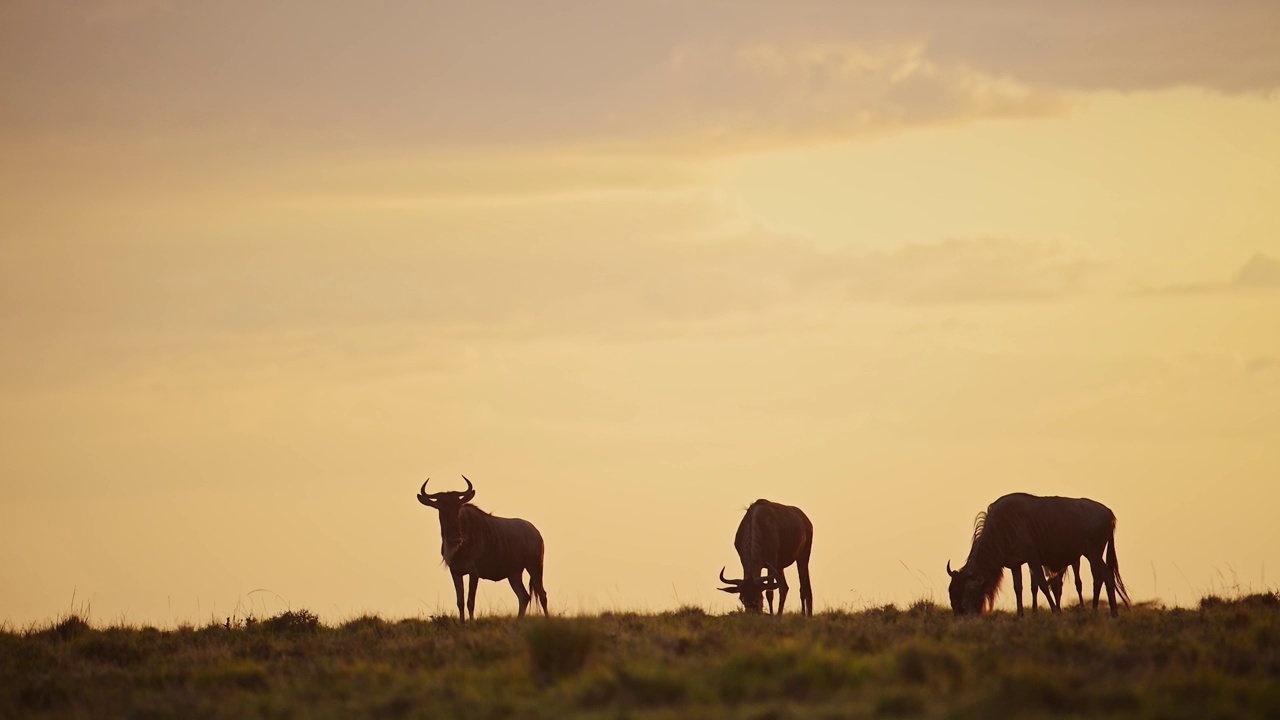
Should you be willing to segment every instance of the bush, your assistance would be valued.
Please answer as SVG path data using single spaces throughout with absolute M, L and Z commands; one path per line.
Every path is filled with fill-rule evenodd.
M 259 627 L 264 631 L 274 634 L 314 634 L 319 626 L 319 618 L 313 612 L 304 609 L 296 611 L 291 610 L 260 622 Z

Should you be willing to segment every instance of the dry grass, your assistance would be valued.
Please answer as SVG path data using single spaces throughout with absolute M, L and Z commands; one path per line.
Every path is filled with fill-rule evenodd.
M 957 717 L 961 718 L 1074 716 L 1167 718 L 1280 717 L 1280 595 L 1260 594 L 1230 600 L 1207 598 L 1198 609 L 1134 608 L 1116 620 L 1079 611 L 961 619 L 930 603 L 812 617 L 709 616 L 694 607 L 656 615 L 623 614 L 545 619 L 485 618 L 464 626 L 450 619 L 389 621 L 367 616 L 329 627 L 305 610 L 267 619 L 169 631 L 128 627 L 95 628 L 76 615 L 24 632 L 0 631 L 0 717 L 291 717 L 642 718 Z

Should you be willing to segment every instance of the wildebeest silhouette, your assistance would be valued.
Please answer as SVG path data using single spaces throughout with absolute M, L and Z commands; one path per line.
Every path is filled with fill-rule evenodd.
M 813 526 L 807 516 L 798 508 L 759 499 L 749 507 L 737 530 L 734 543 L 741 561 L 743 578 L 739 580 L 727 579 L 723 567 L 718 578 L 727 585 L 719 590 L 738 595 L 744 607 L 751 612 L 763 612 L 763 595 L 767 595 L 770 614 L 773 614 L 773 593 L 776 588 L 779 592 L 778 615 L 783 614 L 788 587 L 783 571 L 793 563 L 797 564 L 803 614 L 812 616 L 813 600 L 808 566 L 812 548 Z
M 1050 591 L 1044 568 L 1064 568 L 1077 562 L 1081 556 L 1088 558 L 1094 582 L 1093 608 L 1096 612 L 1102 585 L 1106 585 L 1111 615 L 1117 615 L 1116 594 L 1128 605 L 1129 599 L 1119 572 L 1114 539 L 1115 515 L 1109 508 L 1095 501 L 1082 498 L 1041 497 L 1023 493 L 1015 493 L 999 498 L 977 517 L 969 555 L 964 566 L 954 572 L 948 561 L 947 570 L 951 578 L 949 592 L 955 614 L 981 614 L 992 606 L 1006 567 L 1012 569 L 1019 614 L 1022 614 L 1020 565 L 1028 564 L 1034 588 L 1044 592 L 1051 609 L 1057 613 L 1059 605 Z
M 426 494 L 427 479 L 417 495 L 419 502 L 438 511 L 442 535 L 441 554 L 453 577 L 460 619 L 465 620 L 463 600 L 463 577 L 468 574 L 470 578 L 466 607 L 467 614 L 474 620 L 475 598 L 479 579 L 494 580 L 508 580 L 519 601 L 519 616 L 524 617 L 531 598 L 523 583 L 523 572 L 529 572 L 529 587 L 541 605 L 544 615 L 548 614 L 546 593 L 543 582 L 544 542 L 538 530 L 524 519 L 496 517 L 470 504 L 476 490 L 470 480 L 463 476 L 467 484 L 467 491 L 449 491 L 432 494 Z

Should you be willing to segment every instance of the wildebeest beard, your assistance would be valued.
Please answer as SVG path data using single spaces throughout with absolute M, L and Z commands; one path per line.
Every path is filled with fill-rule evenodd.
M 442 539 L 441 552 L 443 564 L 449 565 L 465 541 L 465 537 L 461 531 L 461 527 L 447 528 L 444 527 L 442 522 Z

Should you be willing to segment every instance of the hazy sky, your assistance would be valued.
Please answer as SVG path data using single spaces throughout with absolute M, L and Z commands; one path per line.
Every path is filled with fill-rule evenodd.
M 816 525 L 812 571 L 817 609 L 946 597 L 945 561 L 963 562 L 974 515 L 1007 491 L 1094 497 L 1117 512 L 1119 563 L 1134 599 L 1189 603 L 1206 593 L 1275 587 L 1280 558 L 1280 70 L 1280 5 L 1258 2 L 844 2 L 788 0 L 519 3 L 7 0 L 0 7 L 0 621 L 19 627 L 79 608 L 100 621 L 168 623 L 306 607 L 333 621 L 368 611 L 392 617 L 453 612 L 452 583 L 440 563 L 437 515 L 413 499 L 421 481 L 456 490 L 469 475 L 480 508 L 533 521 L 547 538 L 547 586 L 555 612 L 735 605 L 715 588 L 744 508 L 759 496 L 803 507 Z M 484 583 L 477 604 L 484 613 L 515 610 L 509 587 Z

